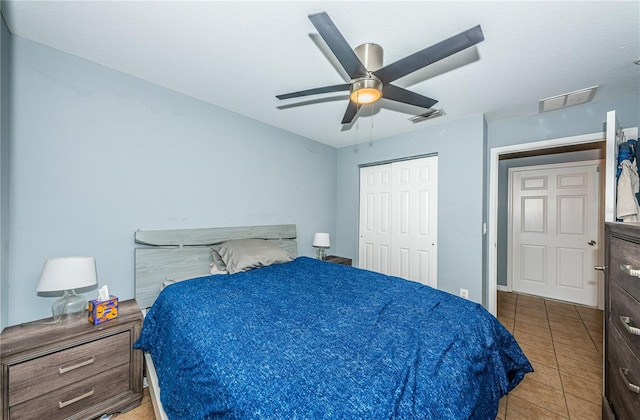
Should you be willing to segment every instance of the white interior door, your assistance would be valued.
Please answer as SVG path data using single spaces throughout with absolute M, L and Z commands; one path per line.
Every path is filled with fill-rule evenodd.
M 596 263 L 600 244 L 599 213 L 599 163 L 591 162 L 516 168 L 510 169 L 510 198 L 511 276 L 514 291 L 593 306 L 597 306 L 598 295 L 596 274 L 593 268 Z
M 366 269 L 400 277 L 437 287 L 437 156 L 426 157 L 361 168 L 360 175 L 360 219 L 359 266 Z

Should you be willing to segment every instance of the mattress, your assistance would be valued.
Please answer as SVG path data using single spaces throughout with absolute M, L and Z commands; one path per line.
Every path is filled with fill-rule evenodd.
M 170 419 L 247 418 L 369 418 L 494 419 L 500 398 L 516 386 L 532 368 L 511 334 L 482 306 L 421 284 L 360 269 L 299 257 L 293 261 L 234 274 L 204 277 L 173 284 L 165 288 L 147 314 L 141 334 L 134 347 L 150 353 L 159 377 L 161 402 Z

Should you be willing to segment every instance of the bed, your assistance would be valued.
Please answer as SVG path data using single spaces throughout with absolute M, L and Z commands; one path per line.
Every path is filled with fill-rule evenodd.
M 480 305 L 417 283 L 364 270 L 303 257 L 296 257 L 295 225 L 200 230 L 136 232 L 136 242 L 155 246 L 136 248 L 136 289 L 141 307 L 149 307 L 140 337 L 134 346 L 145 351 L 147 364 L 160 399 L 153 404 L 157 416 L 173 419 L 227 418 L 369 418 L 494 419 L 497 413 L 499 400 L 533 370 L 510 333 Z M 291 258 L 257 263 L 254 268 L 234 265 L 246 249 L 233 247 L 251 237 L 287 250 Z M 233 274 L 197 275 L 212 266 L 211 245 L 230 261 Z M 229 247 L 235 254 L 225 254 Z

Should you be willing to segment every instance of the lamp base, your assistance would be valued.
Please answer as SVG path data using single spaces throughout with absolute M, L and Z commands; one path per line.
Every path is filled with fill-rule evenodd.
M 67 316 L 70 319 L 80 319 L 85 315 L 85 311 L 87 307 L 87 300 L 83 295 L 79 295 L 73 290 L 65 290 L 64 294 L 52 304 L 52 314 L 55 321 L 59 321 L 63 316 Z
M 325 248 L 321 247 L 317 250 L 316 254 L 316 258 L 320 260 L 325 260 L 326 258 L 326 252 Z

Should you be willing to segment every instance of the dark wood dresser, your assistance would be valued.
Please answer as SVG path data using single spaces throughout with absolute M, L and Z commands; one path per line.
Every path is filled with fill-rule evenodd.
M 603 419 L 621 419 L 628 420 L 640 418 L 640 224 L 607 223 L 605 228 L 606 234 L 605 261 L 606 266 L 605 299 L 605 341 Z
M 5 328 L 0 337 L 0 346 L 2 370 L 2 390 L 0 406 L 2 420 L 13 419 L 92 419 L 107 413 L 126 411 L 139 405 L 142 397 L 142 352 L 131 347 L 139 335 L 142 325 L 142 314 L 134 299 L 119 303 L 118 318 L 93 326 L 86 318 L 47 325 L 51 318 Z

